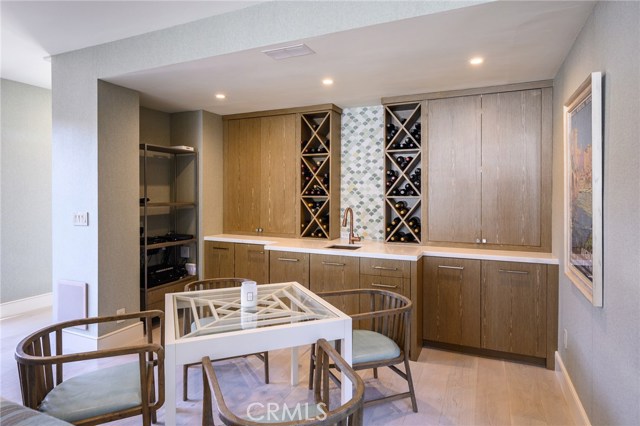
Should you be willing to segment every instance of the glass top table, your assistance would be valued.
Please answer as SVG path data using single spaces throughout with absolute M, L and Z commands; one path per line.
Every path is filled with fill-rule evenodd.
M 182 327 L 175 326 L 176 339 L 185 339 L 213 334 L 296 323 L 301 322 L 336 318 L 340 316 L 322 300 L 302 286 L 297 286 L 292 282 L 272 285 L 262 285 L 257 288 L 257 307 L 248 309 L 242 307 L 240 301 L 240 292 L 238 287 L 206 291 L 178 293 L 173 294 L 174 318 L 185 318 Z
M 298 382 L 298 346 L 309 345 L 321 338 L 331 341 L 341 340 L 341 354 L 347 363 L 352 363 L 352 323 L 351 318 L 305 287 L 296 282 L 258 285 L 257 306 L 251 310 L 243 309 L 240 304 L 241 287 L 165 294 L 166 331 L 165 338 L 165 425 L 176 425 L 176 368 L 181 365 L 200 362 L 203 356 L 209 356 L 214 360 L 279 349 L 291 348 L 291 383 L 295 386 Z M 353 393 L 351 383 L 343 376 L 342 401 L 347 402 Z

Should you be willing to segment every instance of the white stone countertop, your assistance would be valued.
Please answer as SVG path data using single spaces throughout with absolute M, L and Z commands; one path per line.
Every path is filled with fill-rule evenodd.
M 303 239 L 225 234 L 204 236 L 204 241 L 211 241 L 252 244 L 263 244 L 266 250 L 295 252 L 387 259 L 415 261 L 424 256 L 519 262 L 547 264 L 558 264 L 558 259 L 550 253 L 511 251 L 428 246 L 412 245 L 388 244 L 376 241 L 364 241 L 353 244 L 361 248 L 354 250 L 327 248 L 332 245 L 348 246 L 348 240 L 344 239 L 327 240 Z

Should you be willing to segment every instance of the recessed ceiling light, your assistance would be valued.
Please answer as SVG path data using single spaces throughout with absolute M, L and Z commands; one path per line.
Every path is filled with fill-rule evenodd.
M 333 84 L 334 83 L 333 79 L 329 78 L 326 78 L 322 80 L 322 82 L 323 84 L 328 86 Z
M 214 96 L 218 99 L 225 99 L 226 97 L 226 95 L 221 93 L 219 93 Z
M 474 57 L 470 59 L 469 62 L 472 65 L 479 65 L 483 63 L 484 62 L 484 58 L 480 57 Z

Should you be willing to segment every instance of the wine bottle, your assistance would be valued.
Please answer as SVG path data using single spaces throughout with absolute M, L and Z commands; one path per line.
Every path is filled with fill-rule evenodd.
M 396 201 L 394 205 L 395 208 L 399 210 L 399 209 L 406 208 L 406 202 L 404 201 Z

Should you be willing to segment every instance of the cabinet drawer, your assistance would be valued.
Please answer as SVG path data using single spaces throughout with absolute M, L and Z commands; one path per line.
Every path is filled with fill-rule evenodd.
M 234 277 L 234 244 L 232 243 L 209 241 L 205 241 L 205 264 L 204 277 L 205 279 L 216 278 L 225 278 Z
M 309 288 L 309 254 L 305 253 L 276 251 L 269 251 L 270 265 L 270 277 L 269 282 L 274 283 L 296 281 Z
M 360 258 L 360 272 L 361 274 L 378 276 L 410 278 L 410 262 L 408 261 L 392 260 L 388 259 Z
M 392 291 L 410 298 L 410 279 L 399 277 L 392 277 L 369 275 L 360 275 L 360 288 L 369 288 Z

